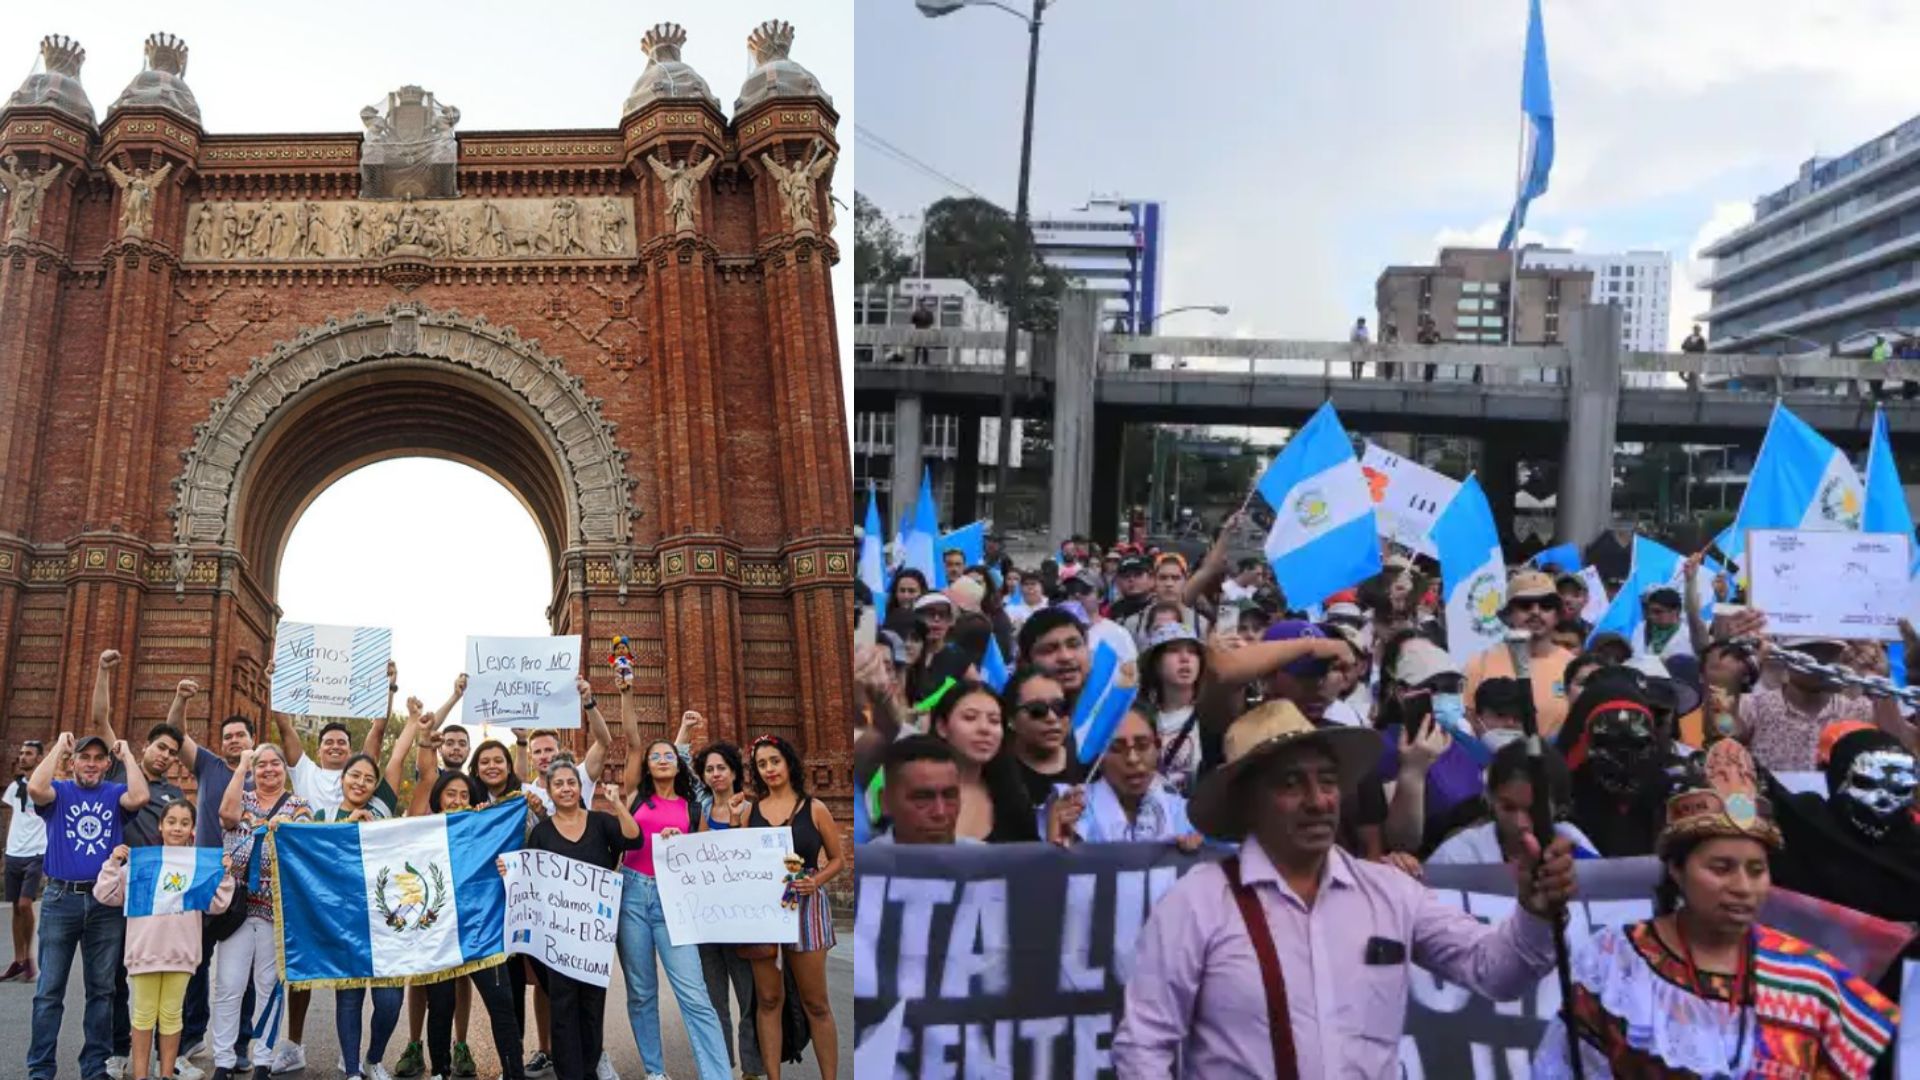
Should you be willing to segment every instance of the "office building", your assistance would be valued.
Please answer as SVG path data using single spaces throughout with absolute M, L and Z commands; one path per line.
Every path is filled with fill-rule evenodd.
M 1423 319 L 1430 319 L 1438 341 L 1483 344 L 1551 344 L 1561 341 L 1561 313 L 1589 304 L 1595 276 L 1588 270 L 1522 264 L 1517 277 L 1513 279 L 1513 252 L 1491 249 L 1443 248 L 1433 265 L 1389 266 L 1376 281 L 1376 317 L 1371 329 L 1374 341 L 1384 341 L 1390 334 L 1403 343 L 1417 342 Z M 1442 366 L 1438 378 L 1472 377 Z M 1517 284 L 1518 304 L 1510 303 L 1509 288 Z M 1550 372 L 1528 372 L 1530 379 L 1559 374 Z
M 1037 258 L 1103 296 L 1108 328 L 1130 333 L 1146 333 L 1162 307 L 1162 285 L 1164 209 L 1160 202 L 1096 196 L 1084 207 L 1060 213 L 1035 213 L 1031 223 Z
M 1711 293 L 1711 308 L 1695 317 L 1710 325 L 1709 348 L 1724 352 L 1803 352 L 1835 346 L 1862 353 L 1880 333 L 1891 337 L 1920 323 L 1920 169 L 1920 116 L 1837 157 L 1808 159 L 1791 183 L 1754 201 L 1754 221 L 1701 250 L 1713 265 L 1702 286 Z
M 1622 308 L 1622 348 L 1628 352 L 1668 352 L 1669 346 L 1672 258 L 1666 251 L 1631 251 L 1619 254 L 1591 254 L 1556 248 L 1527 248 L 1522 255 L 1522 267 L 1561 270 L 1585 270 L 1592 274 L 1591 301 Z

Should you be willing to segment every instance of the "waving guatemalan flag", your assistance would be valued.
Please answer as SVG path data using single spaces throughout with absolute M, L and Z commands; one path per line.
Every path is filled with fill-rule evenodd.
M 1473 655 L 1504 642 L 1506 627 L 1501 617 L 1506 604 L 1507 572 L 1490 505 L 1475 475 L 1470 475 L 1436 520 L 1428 535 L 1439 555 L 1444 591 L 1444 613 L 1449 655 L 1457 662 L 1464 665 Z
M 128 918 L 209 910 L 224 875 L 223 851 L 220 847 L 204 848 L 177 846 L 143 846 L 129 849 L 124 912 Z
M 1531 201 L 1548 190 L 1549 174 L 1554 160 L 1555 126 L 1540 0 L 1531 0 L 1523 65 L 1522 108 L 1524 119 L 1522 130 L 1521 163 L 1514 206 L 1498 244 L 1499 250 L 1508 250 L 1517 240 Z
M 1866 499 L 1862 482 L 1844 453 L 1777 401 L 1727 544 L 1720 545 L 1727 555 L 1737 558 L 1743 554 L 1747 531 L 1758 529 L 1860 530 Z
M 504 953 L 505 891 L 495 858 L 521 847 L 527 810 L 523 799 L 510 798 L 485 809 L 367 823 L 279 825 L 271 834 L 279 877 L 277 922 L 285 981 L 291 989 L 399 985 L 405 980 L 437 982 L 502 962 Z
M 1319 604 L 1327 597 L 1380 572 L 1381 562 L 1375 511 L 1369 485 L 1331 402 L 1324 403 L 1296 433 L 1256 483 L 1256 492 L 1273 512 L 1274 522 L 1264 549 L 1289 604 L 1298 608 Z
M 883 554 L 883 532 L 877 504 L 877 495 L 870 483 L 869 498 L 858 555 L 858 579 L 869 588 L 876 608 L 885 616 L 887 603 L 887 585 Z

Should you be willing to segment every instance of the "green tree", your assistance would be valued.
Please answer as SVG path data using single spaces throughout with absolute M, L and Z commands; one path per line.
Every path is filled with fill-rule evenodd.
M 884 285 L 909 275 L 913 259 L 906 253 L 904 240 L 878 205 L 855 191 L 855 248 L 854 269 L 856 285 Z
M 984 299 L 1001 304 L 1007 303 L 1015 235 L 1014 223 L 1007 210 L 978 198 L 948 198 L 937 201 L 927 209 L 925 226 L 926 274 L 930 277 L 951 277 L 966 280 Z M 1029 258 L 1024 327 L 1033 330 L 1048 330 L 1057 324 L 1059 295 L 1068 284 L 1063 274 L 1035 258 Z M 1032 241 L 1030 230 L 1027 239 L 1030 253 Z

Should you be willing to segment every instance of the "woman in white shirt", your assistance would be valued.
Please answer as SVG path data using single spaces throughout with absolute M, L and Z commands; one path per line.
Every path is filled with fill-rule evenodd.
M 1186 798 L 1170 790 L 1156 767 L 1161 755 L 1161 741 L 1144 708 L 1135 707 L 1124 716 L 1103 756 L 1100 778 L 1083 787 L 1066 788 L 1040 810 L 1040 824 L 1048 838 L 1058 844 L 1152 841 L 1172 842 L 1183 851 L 1195 851 L 1205 840 L 1188 819 Z
M 1142 695 L 1154 715 L 1156 732 L 1162 746 L 1158 769 L 1169 791 L 1184 795 L 1196 780 L 1201 762 L 1200 736 L 1195 709 L 1200 684 L 1206 673 L 1206 651 L 1200 639 L 1186 626 L 1176 622 L 1156 627 L 1140 660 Z

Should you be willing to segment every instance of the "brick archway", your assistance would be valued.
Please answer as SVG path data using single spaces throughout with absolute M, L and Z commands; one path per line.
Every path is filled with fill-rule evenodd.
M 490 474 L 527 503 L 559 567 L 568 553 L 597 548 L 630 552 L 633 489 L 616 424 L 601 417 L 601 401 L 586 394 L 584 381 L 511 329 L 491 327 L 486 320 L 399 301 L 377 316 L 361 312 L 302 331 L 251 362 L 199 426 L 173 489 L 174 557 L 185 563 L 198 545 L 239 551 L 270 596 L 275 591 L 279 551 L 299 513 L 334 479 L 372 460 L 411 452 L 452 457 Z

